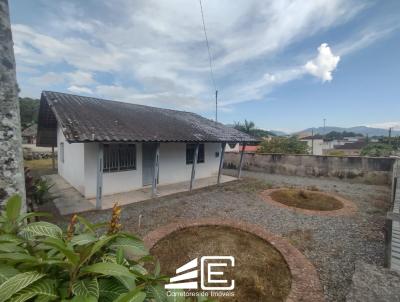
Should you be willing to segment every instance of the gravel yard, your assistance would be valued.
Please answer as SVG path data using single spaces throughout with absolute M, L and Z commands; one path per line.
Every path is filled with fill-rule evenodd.
M 131 204 L 123 207 L 122 221 L 126 229 L 142 236 L 163 225 L 185 219 L 192 219 L 210 217 L 227 218 L 241 220 L 258 225 L 273 233 L 287 238 L 313 263 L 319 273 L 321 282 L 327 301 L 344 301 L 350 286 L 355 262 L 359 260 L 372 264 L 383 265 L 384 247 L 384 218 L 388 205 L 390 191 L 389 187 L 359 184 L 316 178 L 308 178 L 267 174 L 242 171 L 245 179 L 217 186 L 197 190 L 190 193 L 180 193 L 175 195 Z M 358 212 L 353 216 L 339 216 L 335 217 L 307 215 L 269 205 L 259 196 L 259 192 L 271 187 L 284 187 L 282 186 L 305 187 L 313 186 L 322 191 L 335 193 L 353 201 L 358 206 Z M 88 212 L 84 215 L 94 222 L 108 220 L 110 214 L 109 210 L 98 212 Z M 142 215 L 140 229 L 138 225 L 139 215 Z

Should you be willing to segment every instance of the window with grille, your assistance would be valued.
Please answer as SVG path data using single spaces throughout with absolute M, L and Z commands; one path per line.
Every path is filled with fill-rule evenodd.
M 136 169 L 136 144 L 105 144 L 103 154 L 103 172 L 112 172 L 132 170 Z
M 186 147 L 186 163 L 188 164 L 192 164 L 193 162 L 196 145 L 197 144 L 187 144 Z M 199 144 L 199 148 L 198 152 L 197 163 L 204 163 L 205 158 L 204 145 L 205 144 Z

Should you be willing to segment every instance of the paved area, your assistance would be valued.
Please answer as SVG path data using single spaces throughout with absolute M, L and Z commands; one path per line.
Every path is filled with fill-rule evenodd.
M 91 210 L 95 210 L 96 202 L 96 198 L 87 199 L 59 175 L 47 175 L 46 177 L 54 186 L 51 191 L 57 197 L 54 201 L 54 203 L 61 215 L 65 215 L 83 212 Z M 121 205 L 125 205 L 151 199 L 152 197 L 151 185 L 142 189 L 121 193 L 103 196 L 102 205 L 102 209 L 111 209 L 116 201 Z M 165 185 L 159 185 L 157 191 L 157 196 L 160 197 L 187 191 L 189 187 L 189 181 Z M 194 185 L 194 189 L 203 188 L 217 183 L 217 176 L 214 177 L 202 178 L 195 180 Z M 236 178 L 222 174 L 221 183 L 223 183 L 236 180 Z
M 282 236 L 290 240 L 313 264 L 316 268 L 323 287 L 324 294 L 327 301 L 344 301 L 350 287 L 356 261 L 360 260 L 372 264 L 382 266 L 384 254 L 384 219 L 388 206 L 390 190 L 387 186 L 362 185 L 324 179 L 283 176 L 279 175 L 258 174 L 250 175 L 244 171 L 243 176 L 254 176 L 259 180 L 249 179 L 227 183 L 221 186 L 208 187 L 191 192 L 182 193 L 127 205 L 123 207 L 122 219 L 125 229 L 143 236 L 161 226 L 183 220 L 194 220 L 200 218 L 231 219 L 255 224 L 274 234 Z M 260 192 L 266 189 L 281 186 L 303 187 L 314 186 L 319 190 L 334 193 L 353 201 L 358 208 L 358 212 L 352 216 L 320 216 L 306 215 L 268 204 L 260 197 Z M 86 217 L 95 222 L 108 220 L 110 216 L 110 210 L 84 213 Z

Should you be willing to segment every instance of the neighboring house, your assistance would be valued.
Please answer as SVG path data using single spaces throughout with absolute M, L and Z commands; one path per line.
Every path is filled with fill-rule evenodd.
M 365 147 L 368 143 L 365 141 L 357 141 L 355 142 L 351 142 L 345 143 L 342 145 L 336 145 L 334 148 L 335 151 L 339 151 L 343 152 L 344 155 L 351 156 L 356 156 L 360 155 L 361 149 Z
M 255 145 L 248 145 L 244 146 L 238 143 L 236 144 L 227 144 L 225 150 L 225 152 L 239 153 L 243 151 L 243 149 L 245 153 L 255 153 L 261 148 L 259 145 L 253 146 Z
M 319 135 L 315 135 L 313 136 L 309 136 L 301 138 L 300 140 L 307 143 L 309 150 L 312 155 L 323 155 L 325 150 L 333 149 L 333 148 L 335 141 L 325 140 L 324 141 L 323 136 Z
M 37 126 L 36 124 L 32 124 L 32 125 L 24 129 L 21 134 L 22 136 L 23 144 L 36 144 L 37 132 Z
M 48 91 L 44 91 L 41 96 L 39 115 L 37 146 L 58 147 L 58 173 L 87 198 L 97 197 L 97 206 L 101 206 L 101 196 L 134 190 L 152 184 L 153 194 L 158 184 L 168 184 L 186 181 L 193 181 L 194 177 L 203 178 L 218 175 L 223 160 L 222 151 L 227 143 L 253 143 L 258 141 L 246 134 L 193 113 L 159 108 Z

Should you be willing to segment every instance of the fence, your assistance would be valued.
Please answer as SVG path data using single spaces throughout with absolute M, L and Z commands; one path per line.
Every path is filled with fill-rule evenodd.
M 391 210 L 387 213 L 385 239 L 386 244 L 385 259 L 385 265 L 391 269 L 400 272 L 400 159 L 397 159 L 393 166 L 392 191 L 391 201 L 392 205 Z

